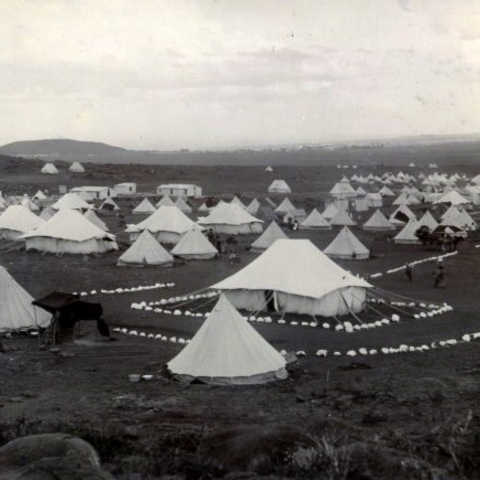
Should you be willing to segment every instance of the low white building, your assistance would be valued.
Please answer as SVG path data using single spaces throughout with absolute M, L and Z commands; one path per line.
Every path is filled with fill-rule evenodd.
M 82 198 L 87 201 L 97 200 L 98 199 L 103 200 L 107 198 L 117 198 L 117 192 L 113 189 L 109 187 L 105 186 L 84 186 L 82 187 L 76 187 L 70 190 L 70 192 L 75 193 Z
M 137 187 L 136 183 L 130 182 L 124 182 L 126 183 L 122 183 L 114 185 L 114 189 L 118 195 L 128 195 L 135 194 L 137 189 Z
M 192 197 L 196 198 L 202 196 L 202 188 L 198 186 L 191 184 L 162 184 L 157 187 L 157 195 L 165 195 L 179 197 Z

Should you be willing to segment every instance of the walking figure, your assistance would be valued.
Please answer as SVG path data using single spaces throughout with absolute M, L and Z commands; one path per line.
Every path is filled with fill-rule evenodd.
M 446 287 L 445 280 L 445 274 L 444 269 L 442 264 L 439 264 L 436 269 L 434 273 L 434 287 L 437 288 L 444 288 Z
M 413 281 L 412 280 L 412 269 L 410 264 L 407 264 L 405 268 L 405 274 L 409 282 Z

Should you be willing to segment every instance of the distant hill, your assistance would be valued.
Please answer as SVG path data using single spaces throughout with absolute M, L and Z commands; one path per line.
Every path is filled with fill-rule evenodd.
M 120 155 L 129 151 L 125 149 L 99 142 L 80 141 L 67 139 L 48 139 L 44 140 L 22 141 L 10 143 L 0 147 L 0 154 L 12 156 L 19 156 L 33 158 L 63 158 L 80 157 L 84 158 L 89 157 Z

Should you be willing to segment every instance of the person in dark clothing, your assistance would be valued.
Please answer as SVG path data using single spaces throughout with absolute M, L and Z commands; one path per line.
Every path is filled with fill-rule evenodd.
M 445 280 L 445 274 L 444 269 L 442 264 L 439 264 L 436 269 L 434 273 L 434 287 L 437 288 L 444 288 L 446 287 Z
M 405 268 L 405 274 L 409 282 L 413 281 L 412 280 L 412 269 L 410 264 L 407 264 Z

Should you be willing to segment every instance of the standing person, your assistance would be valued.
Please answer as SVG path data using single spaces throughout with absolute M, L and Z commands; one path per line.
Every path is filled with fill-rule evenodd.
M 410 264 L 407 264 L 405 268 L 405 274 L 409 282 L 413 281 L 412 280 L 412 269 Z
M 446 287 L 445 280 L 445 274 L 443 265 L 440 261 L 437 266 L 436 270 L 434 273 L 434 287 L 437 288 L 444 288 Z

